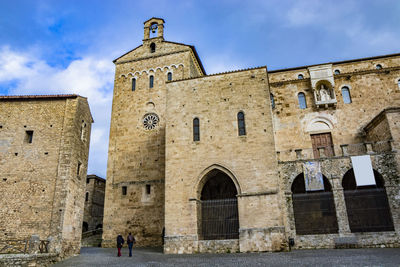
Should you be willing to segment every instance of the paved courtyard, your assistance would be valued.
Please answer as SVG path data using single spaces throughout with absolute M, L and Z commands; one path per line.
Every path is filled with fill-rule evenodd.
M 139 248 L 134 250 L 133 257 L 128 257 L 128 250 L 124 248 L 122 257 L 116 257 L 117 249 L 91 248 L 82 248 L 80 255 L 56 264 L 53 266 L 94 266 L 98 267 L 103 266 L 400 266 L 400 249 L 387 248 L 383 249 L 344 249 L 336 250 L 332 249 L 318 250 L 298 250 L 290 252 L 280 253 L 248 253 L 226 254 L 204 254 L 182 255 L 166 255 L 162 254 L 161 249 L 149 249 Z

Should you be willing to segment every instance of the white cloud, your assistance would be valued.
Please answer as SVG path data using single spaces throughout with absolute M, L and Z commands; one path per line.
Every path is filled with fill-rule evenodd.
M 393 48 L 393 43 L 399 43 L 400 39 L 397 30 L 385 28 L 383 23 L 381 26 L 374 22 L 362 12 L 364 3 L 359 1 L 348 1 L 344 4 L 336 1 L 309 0 L 305 1 L 295 1 L 283 17 L 285 26 L 291 28 L 298 30 L 313 27 L 320 32 L 324 32 L 324 36 L 330 36 L 331 40 L 339 39 L 358 49 L 362 48 L 367 51 L 379 49 L 382 50 Z
M 37 57 L 32 52 L 19 52 L 11 50 L 8 46 L 0 47 L 0 83 L 11 82 L 16 85 L 8 90 L 8 94 L 63 94 L 74 93 L 88 98 L 89 103 L 95 122 L 92 129 L 89 162 L 89 172 L 104 176 L 106 172 L 109 127 L 111 112 L 112 92 L 114 73 L 114 66 L 109 59 L 101 59 L 90 57 L 84 57 L 80 59 L 72 61 L 66 68 L 58 68 L 50 66 L 47 62 Z

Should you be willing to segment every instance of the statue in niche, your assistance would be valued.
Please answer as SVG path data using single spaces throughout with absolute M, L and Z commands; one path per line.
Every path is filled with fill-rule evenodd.
M 326 89 L 324 84 L 321 84 L 321 86 L 319 92 L 320 97 L 320 101 L 324 101 L 323 102 L 331 100 L 331 97 L 329 92 L 327 88 Z

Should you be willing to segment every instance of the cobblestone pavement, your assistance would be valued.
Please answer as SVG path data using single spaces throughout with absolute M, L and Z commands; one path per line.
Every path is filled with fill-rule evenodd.
M 290 252 L 274 253 L 247 253 L 225 254 L 203 254 L 181 255 L 166 255 L 162 254 L 161 249 L 146 249 L 142 248 L 134 249 L 133 257 L 128 257 L 128 250 L 124 248 L 122 257 L 116 257 L 117 249 L 91 248 L 82 248 L 80 255 L 55 264 L 54 266 L 94 266 L 98 267 L 103 266 L 201 266 L 305 266 L 400 266 L 400 249 L 396 248 L 374 249 L 343 249 L 337 250 L 331 249 L 309 250 L 298 250 Z

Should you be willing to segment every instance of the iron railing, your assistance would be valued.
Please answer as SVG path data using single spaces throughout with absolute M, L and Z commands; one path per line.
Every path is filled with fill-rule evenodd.
M 391 214 L 385 189 L 381 188 L 374 188 L 370 189 L 345 190 L 344 193 L 350 228 L 352 232 L 369 232 L 390 231 L 394 231 L 393 221 Z
M 217 200 L 205 200 L 201 201 L 201 233 L 202 239 L 207 240 L 237 239 L 239 238 L 239 229 L 238 208 L 237 199 L 219 199 Z
M 296 233 L 301 235 L 320 234 L 338 233 L 338 226 L 334 201 L 332 192 L 315 192 L 309 193 L 292 194 Z

